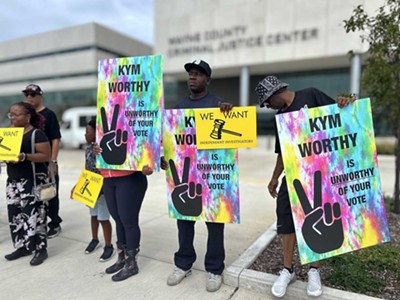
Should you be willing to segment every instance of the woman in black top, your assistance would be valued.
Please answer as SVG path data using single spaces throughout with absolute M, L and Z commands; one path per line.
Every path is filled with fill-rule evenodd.
M 36 175 L 36 182 L 39 184 L 47 182 L 47 163 L 50 157 L 50 145 L 46 136 L 42 130 L 44 122 L 43 117 L 39 115 L 31 105 L 22 101 L 11 106 L 8 115 L 11 122 L 11 127 L 23 127 L 24 131 L 20 153 L 18 156 L 18 161 L 7 161 L 7 172 L 6 195 L 9 223 L 12 241 L 16 250 L 4 257 L 8 260 L 14 260 L 24 256 L 30 255 L 34 252 L 34 256 L 30 262 L 31 265 L 39 265 L 48 257 L 47 253 L 46 226 L 46 203 L 37 200 L 32 193 L 33 184 L 33 175 L 32 162 L 35 163 Z M 34 145 L 34 149 L 33 154 L 31 145 L 32 135 L 35 130 Z

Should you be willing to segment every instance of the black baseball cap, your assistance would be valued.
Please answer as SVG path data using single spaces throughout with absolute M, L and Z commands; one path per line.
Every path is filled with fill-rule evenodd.
M 184 66 L 185 70 L 188 72 L 194 68 L 196 68 L 200 70 L 201 72 L 209 77 L 211 77 L 211 75 L 212 71 L 208 63 L 200 59 L 197 59 L 192 62 L 186 63 Z
M 23 90 L 22 91 L 23 93 L 28 92 L 34 92 L 40 95 L 44 94 L 43 93 L 43 90 L 38 85 L 34 84 L 30 84 Z

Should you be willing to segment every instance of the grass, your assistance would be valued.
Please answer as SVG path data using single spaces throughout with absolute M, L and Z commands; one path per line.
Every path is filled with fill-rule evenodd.
M 390 245 L 380 245 L 344 255 L 335 257 L 328 259 L 325 263 L 331 267 L 332 271 L 326 279 L 329 284 L 333 286 L 340 286 L 347 290 L 357 293 L 366 293 L 370 292 L 377 293 L 382 291 L 386 286 L 385 276 L 393 276 L 398 282 L 400 279 L 400 250 Z

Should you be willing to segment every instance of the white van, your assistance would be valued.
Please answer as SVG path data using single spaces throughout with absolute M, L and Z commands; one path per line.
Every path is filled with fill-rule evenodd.
M 70 108 L 64 111 L 62 116 L 62 120 L 60 128 L 62 137 L 61 140 L 61 146 L 67 148 L 82 148 L 86 144 L 85 135 L 86 126 L 89 120 L 97 118 L 96 117 L 97 108 L 95 106 L 91 107 L 76 107 Z

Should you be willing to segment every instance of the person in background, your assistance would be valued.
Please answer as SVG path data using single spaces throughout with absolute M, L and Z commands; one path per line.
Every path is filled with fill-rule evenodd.
M 5 258 L 10 261 L 35 253 L 29 264 L 33 266 L 39 265 L 48 258 L 47 248 L 46 209 L 47 202 L 39 201 L 34 195 L 32 191 L 34 186 L 32 162 L 35 164 L 36 178 L 36 184 L 46 183 L 48 178 L 47 173 L 47 165 L 50 155 L 50 145 L 46 136 L 43 131 L 44 120 L 42 116 L 38 114 L 30 104 L 22 102 L 11 105 L 9 110 L 8 117 L 11 121 L 11 127 L 20 128 L 24 129 L 21 148 L 17 161 L 11 161 L 7 162 L 7 170 L 6 195 L 9 225 L 12 241 L 16 250 L 9 254 L 5 255 Z M 35 130 L 34 143 L 34 152 L 32 152 L 32 135 Z
M 34 84 L 30 84 L 22 91 L 25 96 L 25 101 L 33 106 L 37 112 L 43 116 L 45 120 L 44 127 L 44 131 L 51 144 L 51 159 L 53 163 L 55 177 L 57 185 L 57 193 L 56 197 L 49 201 L 48 210 L 48 216 L 51 220 L 48 224 L 48 238 L 50 239 L 59 235 L 62 229 L 60 223 L 63 221 L 59 215 L 59 208 L 60 204 L 58 190 L 59 192 L 59 182 L 58 163 L 57 159 L 59 151 L 61 135 L 59 123 L 55 113 L 43 104 L 43 92 L 39 85 Z
M 209 108 L 220 107 L 221 111 L 228 111 L 234 108 L 232 104 L 225 102 L 225 100 L 214 95 L 209 92 L 208 88 L 211 82 L 211 69 L 208 63 L 199 59 L 184 65 L 185 70 L 188 72 L 188 79 L 187 83 L 189 91 L 189 95 L 182 99 L 175 107 L 175 109 L 196 108 Z M 206 288 L 208 292 L 214 292 L 220 289 L 222 282 L 222 274 L 224 270 L 225 249 L 224 248 L 224 223 L 218 223 L 206 222 L 208 233 L 207 250 L 205 258 L 205 268 L 208 273 Z M 174 257 L 175 268 L 169 276 L 166 283 L 171 286 L 177 285 L 186 277 L 190 275 L 192 266 L 196 259 L 196 253 L 193 245 L 195 221 L 183 220 L 177 220 L 179 248 Z
M 94 208 L 90 208 L 92 240 L 85 249 L 85 253 L 88 254 L 93 253 L 97 248 L 101 247 L 98 236 L 99 223 L 101 224 L 103 231 L 105 245 L 104 250 L 99 260 L 102 262 L 108 261 L 116 253 L 111 242 L 112 234 L 112 226 L 109 220 L 109 213 L 103 192 L 101 191 Z M 95 173 L 100 174 L 100 172 L 95 165 L 95 155 L 93 152 L 93 146 L 96 140 L 96 125 L 95 120 L 90 120 L 87 125 L 86 128 L 85 138 L 88 144 L 85 153 L 85 169 Z M 75 186 L 71 192 L 71 198 L 74 190 Z
M 277 199 L 276 209 L 277 217 L 277 233 L 282 236 L 283 254 L 283 268 L 279 276 L 272 287 L 272 294 L 277 297 L 282 297 L 285 295 L 288 285 L 296 280 L 296 278 L 293 268 L 293 261 L 294 249 L 296 242 L 295 230 L 287 186 L 285 177 L 283 177 L 278 193 L 277 190 L 280 175 L 284 172 L 283 162 L 278 134 L 276 129 L 276 133 L 275 153 L 277 153 L 277 158 L 272 177 L 268 185 L 268 190 L 271 196 Z M 336 103 L 333 99 L 321 91 L 315 88 L 308 88 L 294 92 L 287 89 L 288 84 L 283 82 L 273 75 L 269 75 L 259 82 L 256 88 L 260 106 L 276 110 L 278 114 L 297 111 L 304 107 L 312 108 Z M 322 288 L 319 270 L 319 261 L 311 263 L 308 273 L 307 295 L 312 296 L 320 296 L 322 293 Z M 339 107 L 343 107 L 354 101 L 356 98 L 349 98 L 339 97 L 337 103 Z

